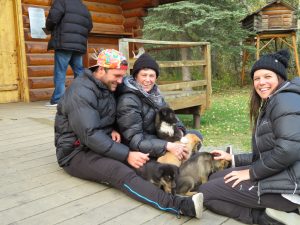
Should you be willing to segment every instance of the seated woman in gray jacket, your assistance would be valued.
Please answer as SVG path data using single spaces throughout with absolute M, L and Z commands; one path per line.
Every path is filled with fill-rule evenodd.
M 252 144 L 252 153 L 246 154 L 231 155 L 220 150 L 211 151 L 215 155 L 215 159 L 225 159 L 231 161 L 234 167 L 211 175 L 208 182 L 200 186 L 199 191 L 203 193 L 204 197 L 204 206 L 209 209 L 215 212 L 238 220 L 244 223 L 251 224 L 270 224 L 277 225 L 284 224 L 295 225 L 300 223 L 300 218 L 298 208 L 300 204 L 300 94 L 300 78 L 296 78 L 290 81 L 287 80 L 287 71 L 289 56 L 288 50 L 282 50 L 273 54 L 268 54 L 261 57 L 253 66 L 251 72 L 251 78 L 253 81 L 253 89 L 250 104 L 250 117 L 253 129 Z
M 156 134 L 155 123 L 155 116 L 157 110 L 167 105 L 156 84 L 156 81 L 159 75 L 159 67 L 156 61 L 151 56 L 145 53 L 136 60 L 133 66 L 133 71 L 132 76 L 128 76 L 124 78 L 123 84 L 118 87 L 117 120 L 117 124 L 122 137 L 122 141 L 132 149 L 145 153 L 149 153 L 150 157 L 156 158 L 163 155 L 167 151 L 171 152 L 180 160 L 181 160 L 187 157 L 187 149 L 185 144 L 165 141 L 158 138 Z M 185 134 L 186 130 L 182 123 L 178 121 L 178 126 L 183 132 Z M 190 133 L 194 133 L 202 139 L 202 135 L 197 131 L 187 131 Z

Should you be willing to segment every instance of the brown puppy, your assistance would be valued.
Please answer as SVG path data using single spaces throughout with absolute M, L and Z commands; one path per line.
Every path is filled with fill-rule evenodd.
M 196 193 L 191 191 L 199 185 L 208 182 L 208 176 L 213 173 L 217 171 L 223 170 L 229 167 L 230 164 L 229 161 L 223 160 L 214 160 L 213 155 L 208 152 L 199 152 L 194 155 L 188 160 L 182 164 L 179 170 L 179 175 L 176 181 L 176 194 L 182 195 L 186 195 L 190 196 Z
M 162 163 L 166 163 L 175 165 L 179 167 L 182 163 L 191 157 L 191 155 L 198 151 L 201 148 L 202 144 L 201 140 L 200 139 L 197 135 L 193 134 L 187 134 L 182 138 L 181 142 L 184 143 L 186 143 L 188 150 L 188 156 L 186 160 L 182 161 L 179 160 L 175 155 L 170 152 L 166 152 L 165 155 L 162 156 L 157 159 L 158 162 Z
M 176 180 L 178 176 L 179 171 L 179 167 L 169 164 L 162 164 L 156 161 L 152 160 L 151 160 L 145 164 L 141 167 L 137 169 L 135 169 L 137 174 L 146 180 L 150 181 L 151 182 L 155 185 L 162 189 L 166 192 L 175 194 L 176 186 Z

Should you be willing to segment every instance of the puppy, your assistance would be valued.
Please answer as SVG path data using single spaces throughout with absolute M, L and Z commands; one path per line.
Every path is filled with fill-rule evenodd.
M 197 135 L 193 134 L 186 134 L 181 140 L 181 142 L 186 144 L 188 149 L 188 155 L 186 160 L 182 161 L 179 160 L 175 155 L 170 152 L 167 151 L 164 155 L 158 158 L 157 161 L 161 163 L 166 163 L 175 165 L 179 167 L 182 163 L 191 157 L 191 155 L 198 151 L 199 151 L 200 147 L 201 149 L 202 143 L 200 139 Z
M 229 162 L 225 160 L 214 160 L 213 155 L 207 152 L 199 152 L 194 155 L 188 160 L 184 163 L 182 165 L 179 170 L 179 175 L 176 181 L 176 193 L 180 195 L 186 195 L 190 196 L 196 193 L 192 191 L 199 185 L 208 182 L 208 176 L 214 172 L 223 170 L 229 167 Z
M 155 185 L 164 190 L 165 192 L 175 194 L 176 186 L 176 180 L 178 176 L 179 171 L 179 167 L 169 164 L 162 164 L 154 160 L 151 160 L 145 164 L 141 167 L 137 169 L 136 168 L 136 173 L 143 178 L 151 182 Z
M 179 141 L 183 136 L 183 132 L 178 128 L 176 124 L 177 124 L 178 120 L 175 113 L 171 108 L 167 107 L 163 107 L 156 113 L 155 124 L 157 136 L 161 139 L 171 142 Z

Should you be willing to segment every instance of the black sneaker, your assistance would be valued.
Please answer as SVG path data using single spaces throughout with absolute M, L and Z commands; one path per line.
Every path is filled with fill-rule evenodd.
M 185 198 L 184 201 L 182 201 L 180 208 L 180 214 L 187 216 L 195 217 L 199 219 L 202 217 L 203 209 L 203 195 L 202 193 L 198 193 L 190 197 L 182 197 Z

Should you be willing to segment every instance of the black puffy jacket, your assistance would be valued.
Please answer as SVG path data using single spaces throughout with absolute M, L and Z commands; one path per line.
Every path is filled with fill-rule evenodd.
M 86 70 L 83 76 L 78 77 L 74 80 L 61 99 L 58 105 L 55 120 L 55 142 L 57 159 L 60 166 L 65 166 L 73 156 L 80 151 L 93 151 L 103 156 L 109 157 L 121 161 L 126 161 L 129 153 L 129 148 L 122 144 L 112 141 L 111 134 L 115 122 L 116 112 L 116 103 L 114 95 L 99 80 L 95 79 L 90 70 Z
M 296 78 L 289 82 L 286 82 L 272 95 L 267 100 L 262 109 L 258 119 L 255 133 L 252 139 L 252 154 L 247 154 L 235 155 L 235 160 L 236 166 L 251 164 L 250 173 L 250 179 L 254 181 L 258 181 L 258 189 L 259 195 L 266 193 L 295 193 L 300 194 L 300 78 Z
M 151 157 L 159 157 L 165 153 L 165 148 L 167 141 L 159 139 L 156 135 L 155 124 L 155 120 L 156 110 L 161 107 L 166 105 L 164 100 L 158 105 L 145 96 L 141 91 L 127 83 L 126 80 L 130 77 L 125 77 L 124 81 L 122 85 L 118 87 L 117 120 L 118 127 L 121 134 L 123 142 L 130 147 L 130 149 L 139 151 L 145 153 L 149 153 Z
M 48 49 L 62 50 L 66 50 L 78 52 L 83 54 L 86 53 L 88 35 L 93 27 L 91 16 L 88 10 L 81 0 L 55 0 L 50 9 L 46 22 L 46 29 L 51 31 L 51 38 L 48 44 Z

